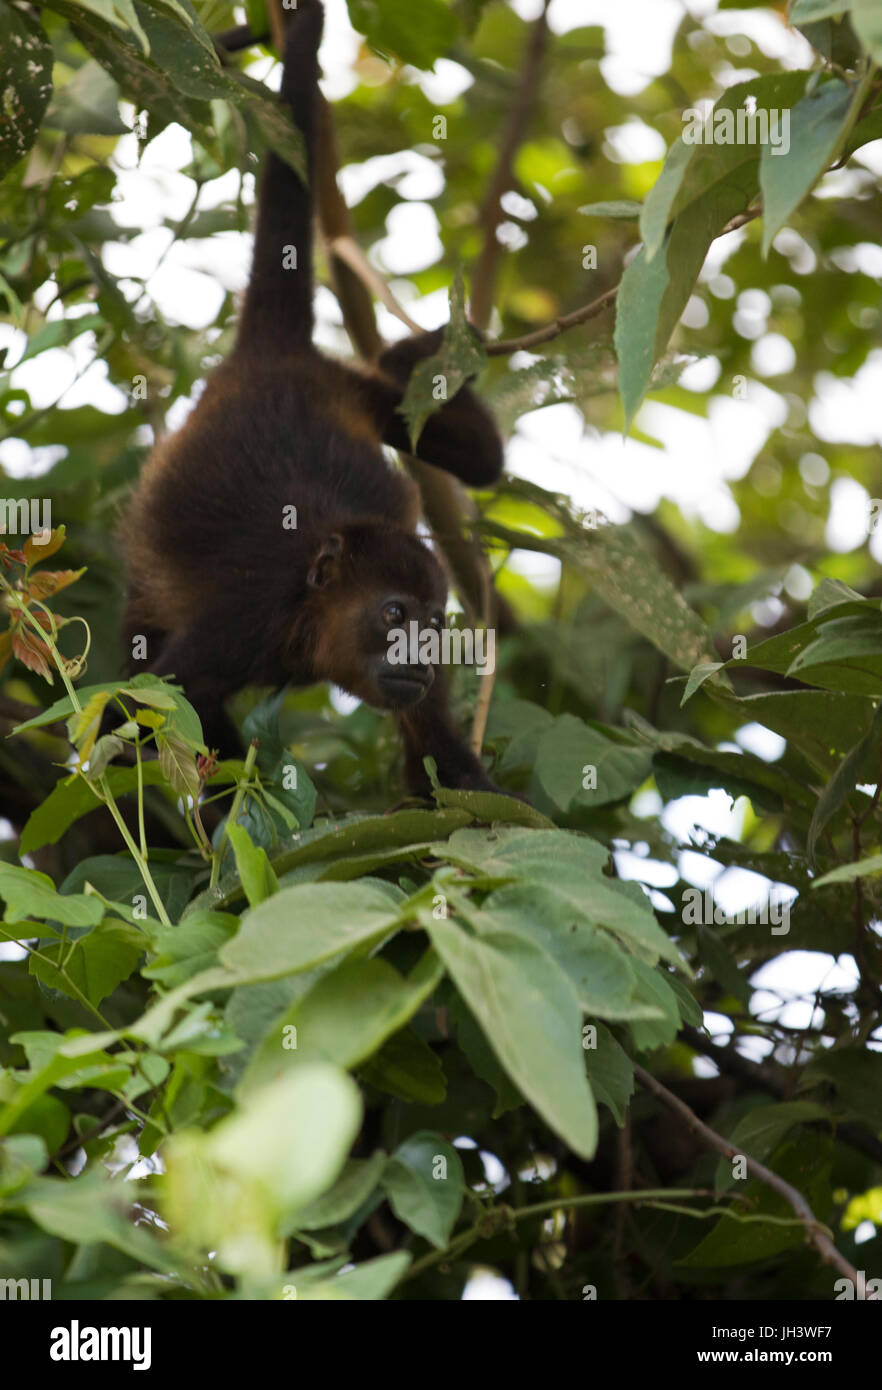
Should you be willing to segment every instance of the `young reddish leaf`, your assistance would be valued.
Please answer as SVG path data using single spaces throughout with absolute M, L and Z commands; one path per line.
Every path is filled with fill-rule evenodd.
M 22 664 L 44 678 L 50 684 L 54 683 L 50 665 L 48 659 L 50 655 L 50 649 L 42 640 L 29 632 L 19 630 L 14 633 L 12 639 L 12 647 L 13 653 Z
M 33 598 L 42 600 L 58 592 L 76 582 L 85 571 L 85 567 L 78 570 L 70 570 L 50 572 L 42 571 L 31 575 L 27 582 L 28 593 Z
M 0 669 L 1 671 L 11 657 L 13 648 L 13 634 L 11 630 L 0 633 Z

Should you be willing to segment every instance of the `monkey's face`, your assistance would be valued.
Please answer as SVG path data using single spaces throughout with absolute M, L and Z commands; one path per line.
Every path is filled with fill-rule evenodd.
M 356 532 L 356 546 L 350 537 L 332 537 L 321 548 L 310 578 L 313 595 L 314 667 L 316 678 L 329 680 L 377 709 L 406 710 L 422 701 L 434 682 L 436 668 L 443 655 L 441 638 L 445 624 L 446 581 L 439 564 L 417 538 L 410 534 L 365 528 Z M 346 563 L 351 549 L 355 550 L 355 562 Z
M 437 604 L 422 602 L 413 595 L 390 594 L 364 612 L 362 619 L 362 639 L 367 659 L 366 670 L 374 691 L 366 697 L 368 702 L 381 708 L 396 710 L 407 709 L 421 701 L 434 681 L 440 646 L 440 635 L 444 626 L 444 613 Z

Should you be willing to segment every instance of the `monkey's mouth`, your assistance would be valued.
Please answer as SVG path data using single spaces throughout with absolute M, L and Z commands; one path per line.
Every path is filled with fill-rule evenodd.
M 434 674 L 430 666 L 390 668 L 384 671 L 377 680 L 385 708 L 404 709 L 417 704 L 424 698 L 434 678 Z

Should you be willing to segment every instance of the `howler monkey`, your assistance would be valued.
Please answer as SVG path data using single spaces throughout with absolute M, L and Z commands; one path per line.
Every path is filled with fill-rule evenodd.
M 358 371 L 320 355 L 313 345 L 312 194 L 315 179 L 319 46 L 324 18 L 321 0 L 300 0 L 287 29 L 282 93 L 305 140 L 308 187 L 275 153 L 268 153 L 261 183 L 252 269 L 232 354 L 210 377 L 198 404 L 179 431 L 158 445 L 146 465 L 121 529 L 128 570 L 125 634 L 146 637 L 148 670 L 175 675 L 201 716 L 206 743 L 226 754 L 241 750 L 235 728 L 224 710 L 224 699 L 246 685 L 334 683 L 377 708 L 395 710 L 404 738 L 407 785 L 412 792 L 427 792 L 423 756 L 434 757 L 442 784 L 488 790 L 494 786 L 452 724 L 442 670 L 425 665 L 390 665 L 388 632 L 417 620 L 420 629 L 443 624 L 447 585 L 441 566 L 416 534 L 420 498 L 412 481 L 389 466 L 380 446 L 410 447 L 398 408 L 415 364 L 439 349 L 441 332 L 420 334 L 388 348 L 371 370 Z M 502 472 L 502 445 L 492 418 L 467 386 L 429 418 L 417 446 L 417 456 L 475 487 L 491 484 Z

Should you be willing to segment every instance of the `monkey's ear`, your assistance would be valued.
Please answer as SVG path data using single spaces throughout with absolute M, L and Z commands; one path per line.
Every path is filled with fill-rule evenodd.
M 324 540 L 313 562 L 308 575 L 308 584 L 315 588 L 321 588 L 331 581 L 339 572 L 339 558 L 343 550 L 343 539 L 341 535 L 333 533 Z

